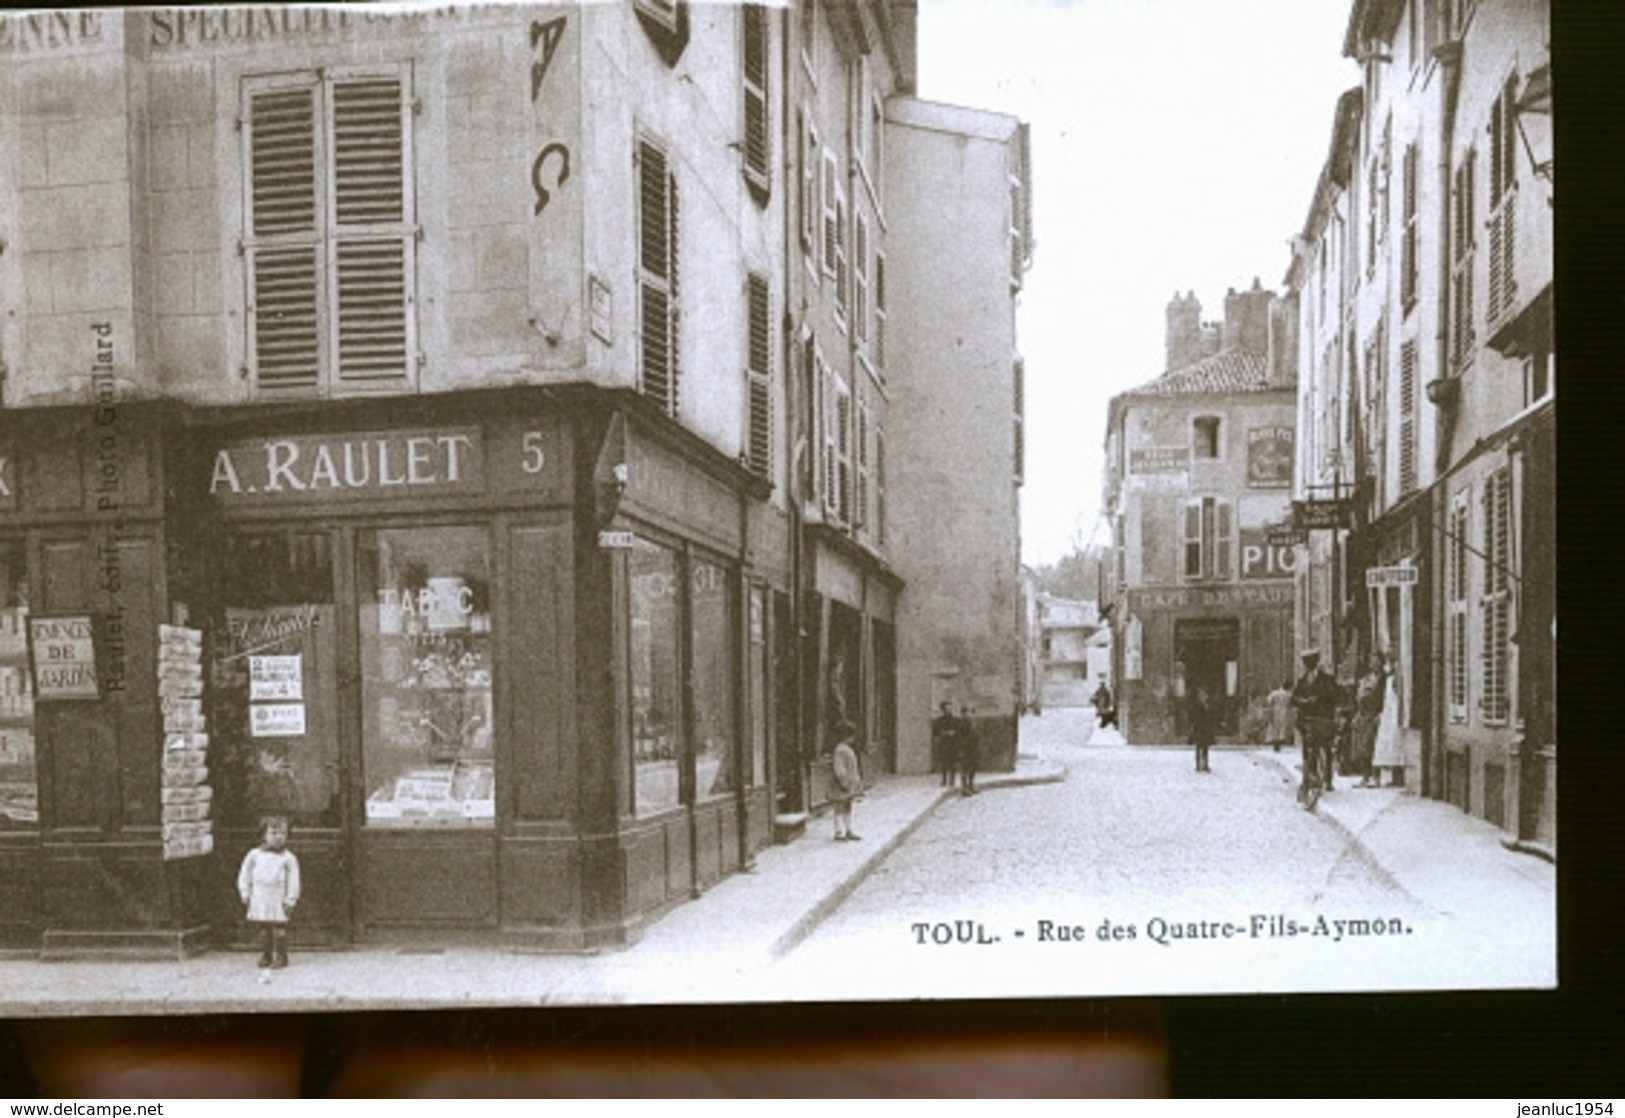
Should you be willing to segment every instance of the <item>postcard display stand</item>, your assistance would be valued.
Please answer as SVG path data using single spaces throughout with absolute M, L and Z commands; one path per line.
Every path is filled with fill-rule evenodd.
M 164 746 L 161 799 L 164 860 L 194 858 L 212 853 L 213 839 L 210 809 L 212 795 L 206 761 L 208 740 L 202 701 L 202 631 L 181 626 L 159 625 L 158 687 L 164 725 Z

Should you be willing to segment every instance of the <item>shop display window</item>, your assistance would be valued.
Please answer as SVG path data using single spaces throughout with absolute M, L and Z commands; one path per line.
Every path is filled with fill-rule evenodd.
M 734 758 L 735 731 L 734 672 L 734 627 L 731 620 L 729 575 L 722 567 L 703 561 L 692 562 L 689 576 L 692 653 L 694 750 L 696 769 L 696 798 L 702 800 L 731 793 L 736 785 Z
M 0 542 L 0 830 L 33 829 L 38 827 L 38 787 L 35 754 L 34 700 L 28 662 L 27 643 L 29 603 L 24 549 L 21 542 Z
M 489 542 L 484 529 L 460 527 L 376 531 L 363 537 L 361 555 L 360 649 L 362 662 L 363 758 L 366 826 L 373 829 L 494 827 L 496 774 L 493 743 L 491 586 Z
M 680 770 L 682 754 L 678 665 L 678 614 L 680 585 L 676 552 L 639 538 L 630 553 L 631 664 L 630 670 L 633 746 L 633 811 L 639 818 L 678 806 L 681 802 Z

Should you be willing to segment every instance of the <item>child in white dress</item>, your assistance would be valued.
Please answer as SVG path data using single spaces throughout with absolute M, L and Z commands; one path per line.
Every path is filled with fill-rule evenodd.
M 289 827 L 286 819 L 274 816 L 263 820 L 264 839 L 261 845 L 249 851 L 242 864 L 238 878 L 238 891 L 247 911 L 247 920 L 260 929 L 262 950 L 258 963 L 260 967 L 285 967 L 288 963 L 286 928 L 288 916 L 299 900 L 301 885 L 298 859 L 286 846 Z

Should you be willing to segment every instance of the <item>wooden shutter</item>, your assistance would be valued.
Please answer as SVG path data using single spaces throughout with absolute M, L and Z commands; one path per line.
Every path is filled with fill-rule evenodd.
M 1483 493 L 1484 555 L 1484 592 L 1482 602 L 1482 681 L 1481 710 L 1486 721 L 1504 721 L 1510 712 L 1508 690 L 1510 586 L 1508 567 L 1511 559 L 1510 538 L 1510 473 L 1504 466 L 1488 477 Z
M 855 507 L 856 525 L 862 527 L 868 526 L 869 506 L 870 458 L 869 454 L 870 420 L 867 396 L 860 385 L 857 408 L 856 453 L 857 457 Z
M 1419 287 L 1418 156 L 1418 147 L 1415 143 L 1405 146 L 1402 167 L 1402 217 L 1403 229 L 1401 249 L 1401 297 L 1403 305 L 1408 308 L 1417 301 Z
M 800 161 L 800 231 L 803 248 L 809 254 L 816 254 L 819 248 L 818 227 L 820 213 L 819 192 L 821 161 L 821 146 L 808 110 L 804 106 L 798 114 L 801 128 Z
M 869 334 L 869 225 L 862 212 L 855 215 L 855 235 L 853 269 L 853 304 L 852 311 L 855 336 L 861 343 L 867 341 Z
M 249 213 L 246 255 L 250 286 L 251 345 L 257 385 L 270 389 L 313 388 L 320 382 L 321 344 L 318 273 L 321 226 L 316 183 L 316 130 L 317 86 L 311 84 L 250 94 L 248 115 Z
M 1475 341 L 1474 310 L 1474 287 L 1476 226 L 1475 215 L 1475 172 L 1476 150 L 1469 148 L 1454 173 L 1453 196 L 1451 304 L 1451 358 L 1457 369 L 1467 361 Z
M 1212 576 L 1218 579 L 1229 579 L 1232 575 L 1232 554 L 1234 547 L 1233 508 L 1227 500 L 1210 499 L 1214 523 Z
M 1413 492 L 1417 485 L 1416 379 L 1417 365 L 1417 343 L 1413 340 L 1402 343 L 1401 349 L 1399 387 L 1399 490 L 1401 495 Z
M 878 252 L 875 257 L 874 292 L 875 314 L 874 329 L 871 350 L 871 357 L 878 370 L 882 371 L 882 381 L 886 360 L 887 306 L 886 297 L 886 257 Z
M 748 328 L 747 361 L 748 424 L 746 453 L 748 467 L 763 476 L 771 471 L 772 426 L 770 370 L 771 366 L 771 332 L 770 293 L 767 278 L 753 272 L 747 278 L 747 306 Z
M 821 194 L 822 230 L 822 271 L 833 279 L 837 269 L 837 248 L 838 226 L 837 200 L 839 195 L 838 172 L 835 154 L 827 150 L 822 153 L 823 170 Z
M 759 4 L 745 4 L 742 10 L 743 41 L 742 48 L 743 61 L 744 167 L 747 180 L 765 194 L 770 184 L 770 133 L 768 85 L 769 63 L 768 21 L 764 7 Z
M 1467 640 L 1468 554 L 1467 547 L 1468 517 L 1467 494 L 1462 491 L 1454 500 L 1450 516 L 1450 536 L 1447 542 L 1447 606 L 1449 621 L 1446 635 L 1447 645 L 1448 703 L 1451 721 L 1464 722 L 1467 716 L 1468 696 Z
M 640 390 L 660 404 L 668 414 L 675 415 L 678 407 L 677 266 L 677 192 L 664 149 L 653 142 L 641 141 L 638 154 L 639 222 L 639 274 Z
M 1203 502 L 1199 499 L 1187 502 L 1184 508 L 1183 527 L 1184 561 L 1184 577 L 1191 580 L 1200 579 L 1203 575 L 1203 541 L 1202 524 Z

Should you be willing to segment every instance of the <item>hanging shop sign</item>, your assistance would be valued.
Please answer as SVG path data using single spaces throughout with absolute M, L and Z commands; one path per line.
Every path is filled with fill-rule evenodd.
M 1311 499 L 1292 502 L 1294 527 L 1304 531 L 1331 530 L 1349 528 L 1351 521 L 1350 509 L 1348 500 Z
M 1295 547 L 1307 543 L 1307 532 L 1291 523 L 1267 525 L 1264 531 L 1264 538 L 1270 547 Z
M 1247 485 L 1254 488 L 1282 488 L 1291 486 L 1294 454 L 1294 429 L 1288 425 L 1247 429 Z
M 90 615 L 29 617 L 29 634 L 33 654 L 34 694 L 37 701 L 78 700 L 94 700 L 100 698 L 93 624 Z
M 1420 574 L 1417 568 L 1406 566 L 1373 567 L 1366 571 L 1365 580 L 1368 588 L 1380 588 L 1394 586 L 1407 586 L 1416 584 Z

